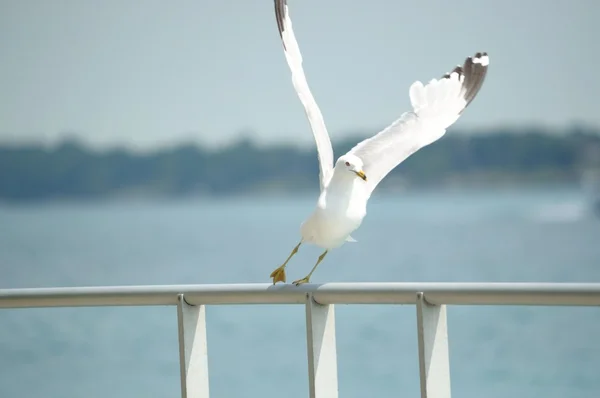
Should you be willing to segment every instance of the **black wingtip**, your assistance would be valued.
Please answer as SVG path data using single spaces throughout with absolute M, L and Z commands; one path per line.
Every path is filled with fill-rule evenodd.
M 463 88 L 462 93 L 466 101 L 465 109 L 469 105 L 479 92 L 482 86 L 486 76 L 489 63 L 489 57 L 487 52 L 478 52 L 473 56 L 467 57 L 463 65 L 455 67 L 452 72 L 446 73 L 442 78 L 449 78 L 454 73 L 458 74 L 459 79 L 463 78 Z
M 274 0 L 275 14 L 279 33 L 281 38 L 283 39 L 282 35 L 284 30 L 284 20 L 286 15 L 287 0 Z M 285 43 L 282 42 L 284 47 L 285 50 Z
M 464 92 L 466 102 L 468 106 L 478 93 L 484 82 L 487 73 L 489 62 L 489 58 L 487 52 L 479 52 L 473 57 L 468 57 L 463 68 L 465 69 Z M 466 70 L 467 65 L 469 65 L 469 71 Z

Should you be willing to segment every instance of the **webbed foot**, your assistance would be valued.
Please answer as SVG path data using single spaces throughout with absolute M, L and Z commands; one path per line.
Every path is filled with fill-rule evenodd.
M 273 271 L 270 275 L 270 276 L 273 280 L 273 281 L 274 286 L 277 282 L 281 282 L 285 283 L 286 281 L 285 265 L 282 265 Z

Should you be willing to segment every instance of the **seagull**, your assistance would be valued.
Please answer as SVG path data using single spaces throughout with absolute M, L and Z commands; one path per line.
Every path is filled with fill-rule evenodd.
M 320 110 L 309 88 L 302 66 L 302 57 L 294 34 L 286 0 L 274 0 L 276 21 L 283 46 L 286 60 L 290 69 L 293 85 L 304 107 L 316 144 L 319 164 L 320 194 L 314 210 L 300 226 L 301 238 L 284 263 L 270 274 L 274 284 L 286 281 L 285 267 L 303 243 L 310 243 L 324 249 L 313 268 L 304 278 L 294 281 L 295 285 L 309 283 L 312 275 L 329 251 L 340 247 L 346 242 L 357 242 L 350 236 L 361 224 L 366 214 L 367 203 L 373 191 L 383 178 L 399 164 L 418 150 L 440 139 L 446 131 L 458 118 L 479 92 L 487 72 L 489 61 L 488 53 L 480 52 L 465 59 L 463 66 L 459 65 L 439 79 L 433 79 L 426 84 L 416 80 L 408 89 L 412 110 L 404 113 L 390 125 L 375 135 L 359 143 L 335 162 L 331 142 Z

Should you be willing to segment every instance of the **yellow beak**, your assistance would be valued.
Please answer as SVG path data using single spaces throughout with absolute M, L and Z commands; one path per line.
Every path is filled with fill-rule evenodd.
M 363 171 L 361 170 L 362 171 L 355 172 L 357 176 L 364 180 L 365 181 L 367 181 L 367 177 Z

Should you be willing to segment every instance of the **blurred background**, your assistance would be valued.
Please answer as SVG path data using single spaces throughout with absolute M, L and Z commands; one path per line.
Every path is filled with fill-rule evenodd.
M 0 0 L 0 288 L 72 286 L 265 282 L 298 241 L 300 224 L 313 208 L 318 194 L 318 165 L 313 137 L 301 104 L 293 88 L 277 30 L 271 0 L 223 2 L 183 1 Z M 600 282 L 600 80 L 597 75 L 600 4 L 594 0 L 524 1 L 394 1 L 288 0 L 308 82 L 325 118 L 337 156 L 388 125 L 409 108 L 408 88 L 413 81 L 436 79 L 479 50 L 489 52 L 491 64 L 481 93 L 441 140 L 412 155 L 384 180 L 369 202 L 368 215 L 354 237 L 359 241 L 331 252 L 311 281 Z M 61 308 L 0 311 L 0 397 L 24 397 L 179 397 L 179 375 L 175 308 Z M 462 397 L 597 397 L 600 390 L 600 310 L 596 308 L 479 307 L 457 306 L 448 310 L 453 394 Z M 207 309 L 211 396 L 305 397 L 308 393 L 304 315 L 302 306 L 232 306 Z M 415 309 L 411 306 L 337 306 L 340 397 L 418 396 L 419 391 Z M 287 268 L 290 281 L 304 276 L 321 252 L 317 247 L 303 246 Z

